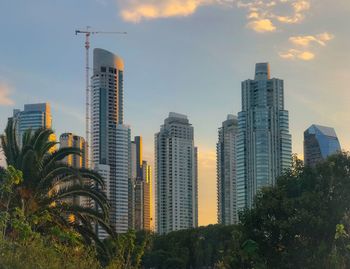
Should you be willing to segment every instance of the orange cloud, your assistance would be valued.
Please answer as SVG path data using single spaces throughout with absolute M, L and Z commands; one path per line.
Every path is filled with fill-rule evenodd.
M 277 24 L 292 24 L 299 23 L 305 19 L 305 13 L 311 8 L 310 0 L 237 0 L 237 8 L 244 8 L 248 10 L 247 20 L 249 20 L 248 27 L 259 33 L 270 32 L 277 30 Z
M 298 36 L 294 36 L 289 38 L 289 41 L 295 45 L 304 47 L 308 47 L 311 43 L 316 43 L 322 46 L 326 46 L 326 43 L 334 38 L 334 35 L 331 34 L 327 32 L 321 34 L 313 36 L 314 35 Z
M 163 1 L 155 0 L 135 0 L 133 1 L 121 1 L 122 8 L 121 15 L 124 20 L 127 21 L 136 23 L 142 20 L 148 20 L 152 19 L 174 17 L 183 16 L 187 16 L 192 14 L 196 11 L 198 7 L 202 5 L 215 3 L 218 1 L 212 0 L 161 0 Z
M 14 105 L 14 101 L 12 100 L 10 96 L 13 91 L 14 90 L 7 85 L 8 84 L 2 83 L 0 81 L 0 105 L 5 106 L 9 106 Z
M 234 3 L 237 8 L 242 8 L 247 9 L 248 13 L 247 17 L 248 21 L 248 27 L 261 33 L 275 31 L 276 29 L 276 23 L 286 23 L 291 24 L 301 22 L 305 16 L 305 12 L 310 9 L 310 0 L 117 0 L 121 9 L 120 14 L 125 21 L 136 23 L 145 20 L 149 20 L 162 18 L 188 16 L 196 12 L 196 11 L 200 6 L 209 5 L 225 5 L 232 8 Z
M 313 51 L 320 47 L 325 47 L 329 41 L 333 39 L 335 36 L 327 32 L 316 35 L 312 35 L 294 36 L 290 37 L 289 42 L 295 47 L 290 49 L 285 52 L 280 52 L 279 54 L 281 58 L 288 60 L 293 60 L 297 59 L 307 61 L 313 60 L 316 56 Z
M 313 52 L 309 51 L 303 51 L 295 49 L 290 49 L 286 52 L 283 52 L 279 53 L 280 57 L 284 59 L 291 60 L 295 60 L 297 59 L 305 61 L 309 61 L 314 59 L 315 58 L 315 54 Z
M 255 20 L 248 23 L 247 27 L 254 30 L 255 31 L 260 33 L 269 32 L 273 32 L 277 29 L 276 28 L 272 22 L 268 19 L 263 19 L 261 20 Z

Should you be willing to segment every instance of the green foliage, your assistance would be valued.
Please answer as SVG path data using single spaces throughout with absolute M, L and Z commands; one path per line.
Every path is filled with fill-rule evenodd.
M 136 233 L 134 231 L 130 231 L 125 234 L 119 234 L 114 238 L 110 238 L 105 241 L 108 247 L 112 257 L 106 269 L 111 269 L 124 268 L 135 269 L 140 268 L 142 258 L 145 250 L 149 243 L 151 235 L 147 232 L 143 231 Z
M 263 189 L 257 196 L 253 208 L 245 210 L 240 216 L 241 224 L 234 226 L 213 226 L 176 232 L 154 238 L 151 249 L 147 251 L 143 259 L 143 263 L 146 268 L 155 268 L 159 269 L 168 268 L 169 260 L 177 264 L 178 268 L 262 268 L 277 269 L 292 268 L 330 268 L 341 269 L 350 268 L 350 158 L 349 154 L 344 153 L 330 157 L 327 161 L 320 164 L 315 168 L 305 167 L 294 155 L 293 168 L 277 180 L 276 186 Z
M 66 164 L 62 160 L 70 155 L 81 155 L 80 150 L 75 148 L 64 148 L 57 150 L 53 150 L 57 143 L 50 140 L 53 134 L 51 129 L 40 129 L 34 132 L 29 130 L 23 134 L 22 141 L 23 146 L 19 147 L 14 122 L 10 120 L 5 130 L 5 135 L 0 136 L 8 167 L 6 170 L 1 169 L 0 174 L 0 221 L 2 229 L 2 236 L 16 236 L 15 230 L 23 236 L 27 236 L 26 231 L 29 227 L 34 231 L 46 235 L 56 231 L 57 237 L 62 237 L 57 233 L 58 229 L 66 234 L 73 232 L 78 235 L 80 240 L 84 239 L 87 244 L 94 242 L 101 252 L 106 250 L 103 245 L 97 238 L 94 227 L 97 223 L 113 235 L 113 231 L 108 223 L 109 204 L 105 195 L 101 190 L 104 185 L 102 177 L 94 171 L 83 169 L 77 169 Z M 100 207 L 100 211 L 94 209 L 72 204 L 71 201 L 77 196 L 88 199 Z M 73 241 L 78 239 L 72 236 Z
M 30 238 L 32 240 L 18 240 L 14 241 L 10 240 L 0 240 L 0 268 L 7 269 L 21 268 L 26 269 L 36 269 L 40 268 L 51 269 L 73 269 L 77 268 L 86 269 L 97 269 L 101 268 L 98 262 L 94 257 L 95 257 L 94 251 L 83 247 L 79 247 L 71 248 L 73 247 L 58 244 L 54 245 L 50 242 L 38 236 Z

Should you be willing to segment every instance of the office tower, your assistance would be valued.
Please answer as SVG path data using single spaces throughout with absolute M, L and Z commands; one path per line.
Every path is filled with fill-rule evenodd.
M 274 78 L 270 79 L 270 69 L 268 63 L 257 63 L 255 71 L 255 79 L 242 82 L 242 110 L 238 115 L 237 160 L 237 208 L 240 210 L 246 207 L 251 208 L 256 194 L 262 188 L 266 186 L 274 185 L 277 177 L 281 175 L 285 170 L 291 167 L 291 136 L 289 132 L 289 115 L 284 106 L 284 87 L 283 80 Z
M 83 168 L 87 168 L 87 146 L 84 138 L 73 134 L 71 133 L 62 133 L 59 140 L 60 142 L 60 148 L 77 148 L 81 150 L 81 155 L 70 155 L 64 158 L 63 161 L 64 162 L 69 165 L 73 167 L 78 169 Z M 76 196 L 72 201 L 68 201 L 73 203 L 75 203 L 74 204 L 86 207 L 92 207 L 91 200 L 85 197 Z
M 334 128 L 317 125 L 311 125 L 304 133 L 304 162 L 306 166 L 315 167 L 317 163 L 321 162 L 327 159 L 327 157 L 341 151 L 340 144 L 335 131 Z
M 228 115 L 227 120 L 222 123 L 222 127 L 220 127 L 218 132 L 217 155 L 217 191 L 218 207 L 217 211 L 218 219 L 218 223 L 226 225 L 234 224 L 238 222 L 238 217 L 236 203 L 236 149 L 238 129 L 238 121 L 236 116 L 232 115 Z
M 97 171 L 106 176 L 105 180 L 106 184 L 106 193 L 111 205 L 110 214 L 110 222 L 115 228 L 117 232 L 126 232 L 128 227 L 128 188 L 130 153 L 130 127 L 123 125 L 123 75 L 124 65 L 122 59 L 108 51 L 101 49 L 94 49 L 93 56 L 93 72 L 91 88 L 91 158 L 93 166 Z
M 16 109 L 13 112 L 13 118 L 12 118 L 15 122 L 17 133 L 17 140 L 20 146 L 22 145 L 22 137 L 25 131 L 30 129 L 34 132 L 40 128 L 52 128 L 52 122 L 51 111 L 49 103 L 39 103 L 37 104 L 25 104 L 23 111 Z M 55 135 L 52 135 L 49 139 L 53 141 L 57 141 Z M 55 151 L 55 148 L 52 148 L 51 151 Z
M 150 230 L 150 212 L 151 172 L 150 167 L 146 161 L 142 160 L 142 137 L 136 136 L 131 143 L 131 177 L 129 183 L 129 227 L 138 230 Z
M 189 122 L 187 116 L 171 112 L 160 129 L 160 132 L 155 135 L 156 197 L 156 226 L 158 233 L 163 234 L 173 231 L 197 227 L 198 223 L 197 186 L 197 151 L 194 145 L 194 131 L 192 126 Z

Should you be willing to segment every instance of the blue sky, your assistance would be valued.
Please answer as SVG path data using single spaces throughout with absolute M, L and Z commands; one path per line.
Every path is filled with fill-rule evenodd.
M 290 113 L 290 127 L 293 138 L 293 152 L 302 154 L 302 132 L 313 123 L 328 125 L 335 128 L 344 149 L 349 150 L 350 102 L 350 33 L 349 26 L 350 2 L 346 0 L 194 0 L 50 0 L 2 0 L 0 6 L 0 129 L 4 128 L 13 108 L 22 108 L 24 103 L 41 102 L 50 102 L 52 107 L 53 125 L 58 134 L 68 131 L 84 135 L 84 37 L 74 35 L 75 29 L 91 25 L 95 30 L 116 31 L 128 31 L 127 36 L 97 35 L 92 37 L 92 47 L 105 48 L 121 56 L 125 63 L 125 121 L 132 126 L 133 135 L 144 136 L 145 158 L 153 162 L 153 137 L 170 111 L 187 114 L 195 129 L 196 144 L 199 148 L 199 204 L 200 224 L 214 223 L 216 219 L 215 146 L 218 128 L 228 113 L 237 113 L 240 109 L 240 81 L 253 77 L 255 62 L 270 62 L 272 75 L 285 80 L 285 104 Z

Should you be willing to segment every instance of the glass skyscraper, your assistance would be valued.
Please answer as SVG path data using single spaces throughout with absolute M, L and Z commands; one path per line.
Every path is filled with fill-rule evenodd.
M 40 103 L 38 104 L 25 104 L 23 111 L 16 109 L 13 112 L 13 118 L 15 121 L 18 137 L 20 142 L 24 132 L 29 129 L 35 131 L 40 128 L 52 128 L 52 122 L 50 105 L 47 103 Z
M 257 192 L 266 186 L 274 185 L 277 177 L 282 174 L 284 170 L 291 167 L 291 136 L 289 132 L 289 115 L 284 106 L 284 85 L 282 80 L 270 77 L 270 69 L 268 63 L 257 63 L 255 70 L 255 76 L 254 80 L 249 79 L 242 82 L 242 110 L 238 115 L 238 123 L 239 127 L 237 146 L 237 209 L 241 210 L 246 207 L 251 208 L 253 204 L 254 198 Z
M 236 146 L 238 130 L 238 121 L 236 116 L 232 115 L 228 115 L 227 120 L 222 123 L 222 127 L 220 127 L 218 132 L 217 155 L 217 191 L 218 207 L 217 211 L 218 223 L 221 224 L 228 225 L 237 223 L 238 219 L 236 201 Z
M 310 166 L 314 167 L 318 163 L 324 160 L 329 156 L 336 153 L 341 151 L 340 144 L 335 131 L 333 128 L 324 126 L 316 125 L 311 125 L 304 133 L 304 161 L 306 166 Z
M 97 48 L 93 53 L 93 71 L 91 91 L 91 150 L 93 167 L 103 176 L 106 183 L 106 187 L 105 191 L 111 205 L 110 214 L 110 222 L 115 228 L 118 233 L 128 232 L 128 186 L 129 174 L 130 152 L 130 128 L 123 124 L 123 76 L 124 64 L 121 58 L 106 50 Z M 99 227 L 99 235 L 102 239 L 105 235 Z
M 52 119 L 50 105 L 49 103 L 40 103 L 36 104 L 24 104 L 24 110 L 22 111 L 19 109 L 14 109 L 12 118 L 15 124 L 17 133 L 17 140 L 20 146 L 22 145 L 22 137 L 25 131 L 30 130 L 34 132 L 40 128 L 52 128 Z M 56 137 L 53 133 L 50 138 L 51 141 L 56 141 Z M 49 150 L 52 152 L 56 150 L 56 147 L 54 147 Z

